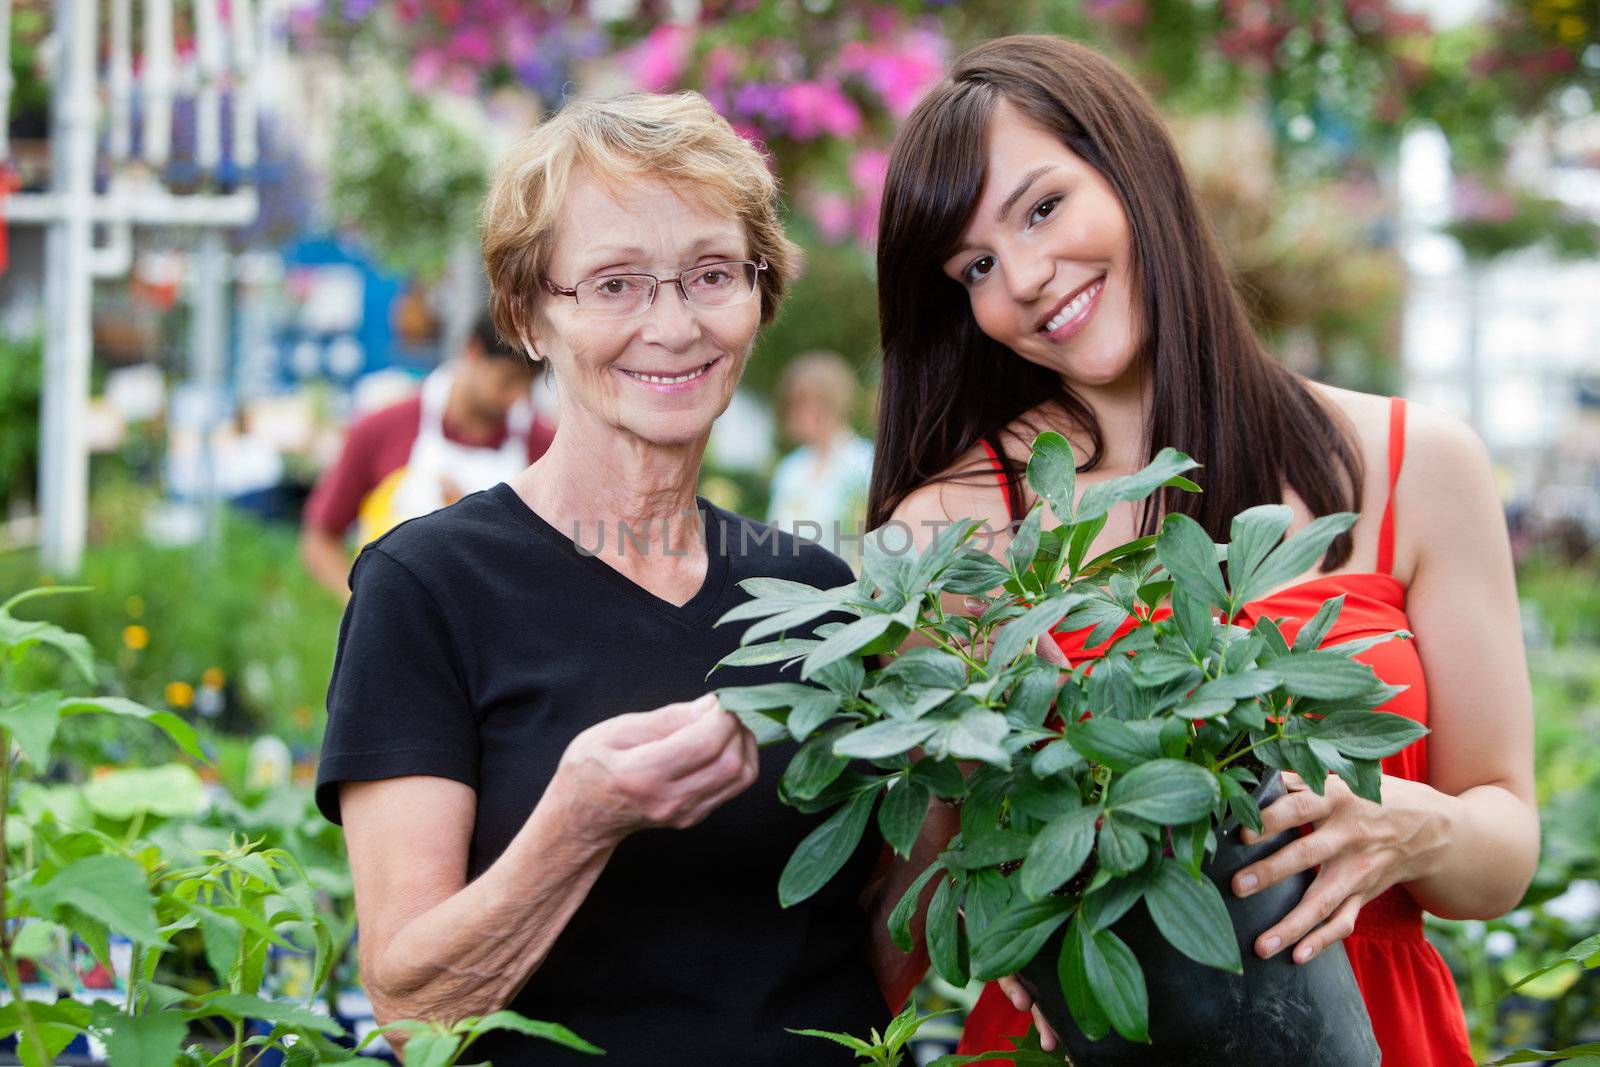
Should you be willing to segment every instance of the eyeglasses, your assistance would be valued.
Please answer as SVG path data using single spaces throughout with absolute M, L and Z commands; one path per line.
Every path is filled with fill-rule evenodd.
M 758 261 L 724 261 L 698 266 L 683 272 L 675 278 L 660 279 L 648 274 L 606 274 L 586 279 L 569 288 L 560 286 L 547 278 L 542 279 L 543 286 L 551 295 L 572 297 L 585 312 L 597 318 L 622 318 L 641 313 L 651 307 L 660 286 L 677 284 L 687 303 L 700 308 L 722 308 L 746 302 L 754 293 L 759 272 L 769 268 L 763 257 Z

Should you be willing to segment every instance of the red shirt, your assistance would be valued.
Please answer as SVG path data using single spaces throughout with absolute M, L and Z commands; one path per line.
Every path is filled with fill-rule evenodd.
M 407 464 L 421 424 L 421 399 L 419 395 L 370 413 L 350 426 L 338 461 L 319 477 L 301 517 L 304 524 L 341 537 L 356 519 L 363 499 L 391 473 Z M 536 415 L 528 432 L 528 458 L 531 463 L 547 450 L 554 434 L 553 429 Z M 490 437 L 479 439 L 468 438 L 447 421 L 444 426 L 444 436 L 457 443 L 492 449 L 502 446 L 508 431 L 504 424 Z

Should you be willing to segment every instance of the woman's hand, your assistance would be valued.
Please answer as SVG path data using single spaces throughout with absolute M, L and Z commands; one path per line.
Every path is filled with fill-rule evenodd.
M 1361 907 L 1393 885 L 1424 876 L 1446 843 L 1446 821 L 1438 792 L 1425 784 L 1384 775 L 1381 786 L 1383 804 L 1376 804 L 1356 796 L 1339 776 L 1329 775 L 1324 796 L 1317 796 L 1297 774 L 1282 772 L 1289 793 L 1262 810 L 1262 833 L 1241 832 L 1241 839 L 1250 844 L 1295 827 L 1311 824 L 1313 831 L 1237 873 L 1232 881 L 1235 894 L 1246 897 L 1303 870 L 1321 868 L 1298 906 L 1258 938 L 1254 948 L 1263 959 L 1286 947 L 1294 945 L 1293 960 L 1302 964 L 1352 932 Z
M 1019 979 L 1014 976 L 998 979 L 998 984 L 1016 1009 L 1023 1012 L 1030 1012 L 1040 1039 L 1040 1047 L 1047 1052 L 1055 1050 L 1058 1044 L 1057 1036 Z
M 638 830 L 653 827 L 688 828 L 754 783 L 759 769 L 756 739 L 733 715 L 722 710 L 713 693 L 696 701 L 673 704 L 652 711 L 619 715 L 593 726 L 576 736 L 565 751 L 550 788 L 596 833 L 619 840 Z

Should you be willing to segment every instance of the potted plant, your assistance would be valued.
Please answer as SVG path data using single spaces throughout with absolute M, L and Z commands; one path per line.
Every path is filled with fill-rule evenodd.
M 1301 898 L 1310 874 L 1239 901 L 1223 891 L 1232 872 L 1293 834 L 1243 846 L 1238 827 L 1260 828 L 1260 809 L 1284 792 L 1278 771 L 1295 770 L 1318 792 L 1331 771 L 1360 796 L 1379 801 L 1380 761 L 1426 732 L 1406 717 L 1373 711 L 1396 693 L 1353 655 L 1403 631 L 1319 649 L 1343 602 L 1331 598 L 1290 643 L 1270 617 L 1239 626 L 1240 609 L 1307 571 L 1356 516 L 1325 515 L 1287 539 L 1288 507 L 1252 507 L 1233 520 L 1230 545 L 1218 546 L 1191 517 L 1169 513 L 1157 533 L 1085 559 L 1113 504 L 1142 501 L 1162 488 L 1196 492 L 1190 458 L 1166 448 L 1142 472 L 1089 486 L 1076 503 L 1074 454 L 1058 433 L 1036 439 L 1026 476 L 1040 498 L 999 560 L 972 546 L 981 526 L 973 519 L 946 527 L 923 553 L 896 552 L 889 527 L 869 538 L 859 581 L 827 591 L 768 577 L 744 582 L 752 598 L 719 621 L 751 623 L 726 667 L 785 661 L 799 664 L 798 681 L 719 689 L 720 701 L 767 741 L 788 737 L 800 744 L 780 783 L 782 799 L 805 812 L 834 812 L 799 845 L 779 881 L 784 906 L 811 896 L 844 864 L 874 815 L 888 845 L 908 857 L 932 797 L 961 804 L 960 832 L 900 900 L 889 921 L 893 939 L 909 952 L 911 919 L 924 886 L 936 879 L 925 935 L 933 967 L 953 984 L 1020 973 L 1072 1055 L 1097 1064 L 1131 1062 L 1231 1063 L 1250 1058 L 1345 1067 L 1379 1062 L 1369 1022 L 1343 950 L 1326 950 L 1306 965 L 1256 958 L 1249 944 Z M 1091 647 L 1125 629 L 1101 659 L 1063 671 L 1033 653 L 1042 634 L 1093 627 Z M 852 620 L 821 625 L 814 640 L 786 634 L 835 612 Z M 943 593 L 980 601 L 975 614 L 947 614 Z M 1046 505 L 1060 525 L 1041 529 Z

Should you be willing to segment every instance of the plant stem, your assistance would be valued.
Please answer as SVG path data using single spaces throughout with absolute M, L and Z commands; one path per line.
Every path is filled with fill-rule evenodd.
M 0 966 L 4 969 L 6 982 L 17 1005 L 22 1034 L 40 1063 L 50 1063 L 51 1058 L 45 1047 L 23 990 L 19 972 L 13 952 L 13 937 L 10 924 L 7 885 L 9 877 L 9 851 L 6 836 L 6 817 L 9 811 L 12 759 L 12 735 L 10 730 L 0 726 Z

